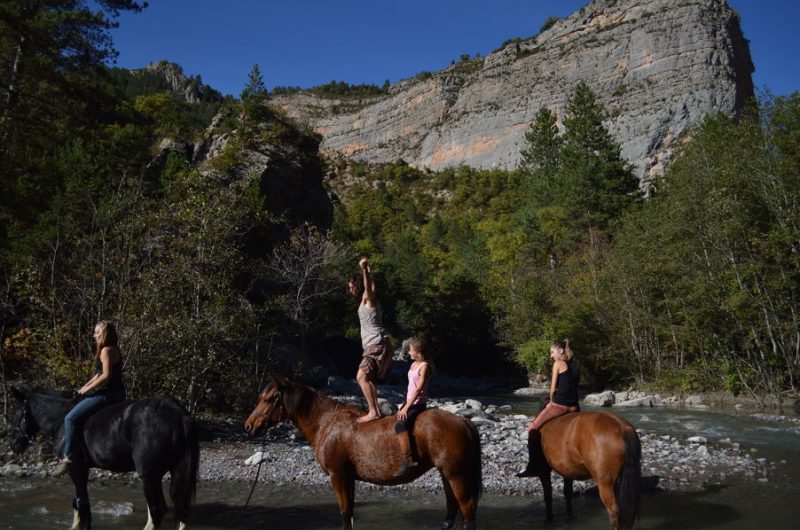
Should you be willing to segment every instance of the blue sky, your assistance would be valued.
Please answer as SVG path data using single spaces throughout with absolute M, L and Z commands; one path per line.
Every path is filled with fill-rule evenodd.
M 395 82 L 425 70 L 437 71 L 465 53 L 486 55 L 510 38 L 535 36 L 547 16 L 565 17 L 589 2 L 585 0 L 342 0 L 335 2 L 328 0 L 227 0 L 223 2 L 207 0 L 150 0 L 151 5 L 140 14 L 122 16 L 112 38 L 120 54 L 116 65 L 127 68 L 140 68 L 151 62 L 163 59 L 180 64 L 187 75 L 200 75 L 204 82 L 226 94 L 239 95 L 254 64 L 258 64 L 269 89 L 277 85 L 311 87 L 337 79 L 353 84 Z M 727 0 L 740 13 L 745 36 L 749 41 L 756 70 L 753 76 L 756 89 L 768 88 L 781 96 L 800 90 L 800 38 L 796 36 L 800 12 L 800 0 Z

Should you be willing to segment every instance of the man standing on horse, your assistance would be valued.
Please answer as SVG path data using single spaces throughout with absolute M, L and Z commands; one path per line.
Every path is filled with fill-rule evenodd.
M 382 416 L 378 404 L 375 382 L 386 373 L 392 356 L 391 344 L 382 323 L 382 309 L 376 295 L 375 284 L 371 276 L 371 271 L 366 258 L 362 258 L 359 262 L 362 274 L 353 276 L 348 284 L 351 295 L 360 302 L 358 309 L 363 352 L 356 378 L 366 399 L 368 407 L 368 413 L 358 418 L 357 422 L 365 422 L 377 419 Z

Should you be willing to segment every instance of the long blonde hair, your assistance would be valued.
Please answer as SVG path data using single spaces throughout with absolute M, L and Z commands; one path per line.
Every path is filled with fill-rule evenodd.
M 94 356 L 95 360 L 99 359 L 103 348 L 110 347 L 118 349 L 118 335 L 115 326 L 111 322 L 102 320 L 97 323 L 95 327 L 100 327 L 100 335 L 98 339 Z

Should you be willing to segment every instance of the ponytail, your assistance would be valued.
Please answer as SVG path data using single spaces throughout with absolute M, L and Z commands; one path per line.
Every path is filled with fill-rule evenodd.
M 565 359 L 566 360 L 570 360 L 573 358 L 574 354 L 570 346 L 570 339 L 565 339 L 562 341 L 563 355 Z
M 564 360 L 570 360 L 573 358 L 574 354 L 570 346 L 570 339 L 565 339 L 561 341 L 555 342 L 551 345 L 551 348 L 559 348 L 564 353 L 562 353 Z

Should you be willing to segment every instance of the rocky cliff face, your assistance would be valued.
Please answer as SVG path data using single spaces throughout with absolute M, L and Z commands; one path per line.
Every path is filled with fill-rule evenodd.
M 204 100 L 208 101 L 213 100 L 222 100 L 222 95 L 211 87 L 203 83 L 198 76 L 187 77 L 184 73 L 182 68 L 177 64 L 161 60 L 163 61 L 153 62 L 142 69 L 130 71 L 133 76 L 155 75 L 165 83 L 167 88 L 177 95 L 187 103 L 196 104 Z
M 623 156 L 633 164 L 644 182 L 663 171 L 676 145 L 707 113 L 735 114 L 753 94 L 751 61 L 747 42 L 742 35 L 737 14 L 722 0 L 595 0 L 569 17 L 559 21 L 536 37 L 510 43 L 486 56 L 463 61 L 433 74 L 427 73 L 393 85 L 387 96 L 358 100 L 331 100 L 307 93 L 278 97 L 273 102 L 284 107 L 292 117 L 309 123 L 322 137 L 322 152 L 370 162 L 390 162 L 401 158 L 416 167 L 435 169 L 462 164 L 480 168 L 515 168 L 525 133 L 537 110 L 543 106 L 555 111 L 561 121 L 566 101 L 580 80 L 586 81 L 609 112 L 607 127 L 621 144 Z

